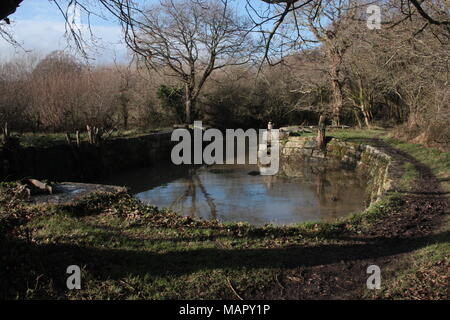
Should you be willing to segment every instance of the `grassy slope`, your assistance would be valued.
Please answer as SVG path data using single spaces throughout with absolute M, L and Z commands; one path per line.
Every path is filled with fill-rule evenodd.
M 17 225 L 14 239 L 4 238 L 2 257 L 13 267 L 9 270 L 0 270 L 0 279 L 11 279 L 0 287 L 11 289 L 0 292 L 2 296 L 25 298 L 137 298 L 165 299 L 190 298 L 250 298 L 254 293 L 269 287 L 281 286 L 278 277 L 283 263 L 290 260 L 294 250 L 322 244 L 332 245 L 338 241 L 335 236 L 346 230 L 357 231 L 362 228 L 369 228 L 372 221 L 380 219 L 399 205 L 399 194 L 383 200 L 366 212 L 332 224 L 320 223 L 311 223 L 293 227 L 277 228 L 273 227 L 255 228 L 240 224 L 223 225 L 211 222 L 197 221 L 147 206 L 143 206 L 127 195 L 94 197 L 74 208 L 63 208 L 31 207 L 15 202 L 5 190 L 0 201 L 1 226 Z M 413 253 L 415 266 L 405 261 L 404 281 L 417 287 L 424 284 L 414 277 L 416 269 L 426 269 L 431 261 L 440 261 L 448 247 L 448 243 L 427 246 Z M 65 290 L 65 268 L 71 264 L 79 264 L 83 270 L 82 290 L 71 291 Z M 346 139 L 365 139 L 380 133 L 380 131 L 352 131 L 331 134 Z M 432 154 L 440 159 L 433 162 L 435 173 L 448 174 L 448 154 Z M 388 297 L 409 297 L 402 291 L 387 290 L 381 294 Z M 407 146 L 393 140 L 385 140 L 399 148 Z M 418 148 L 407 152 L 417 152 L 417 156 L 421 156 L 423 148 Z M 21 220 L 26 215 L 31 218 Z M 394 282 L 399 279 L 389 279 Z
M 448 233 L 450 229 L 450 220 L 447 216 L 440 230 L 436 230 L 436 235 L 430 245 L 414 251 L 402 261 L 392 266 L 392 270 L 387 270 L 386 278 L 389 280 L 384 285 L 382 291 L 375 294 L 368 292 L 366 296 L 374 298 L 419 299 L 430 299 L 441 296 L 448 296 L 450 273 L 448 267 L 450 263 L 450 237 Z M 385 143 L 399 150 L 406 152 L 428 167 L 439 181 L 445 194 L 450 194 L 450 152 L 415 144 L 409 143 L 392 138 L 387 135 L 380 136 Z M 332 135 L 342 139 L 362 139 L 379 136 L 380 132 L 376 130 L 366 131 L 353 131 L 332 133 Z M 406 187 L 412 188 L 415 180 L 419 175 L 412 164 L 406 162 L 403 182 Z M 444 235 L 445 239 L 441 239 L 438 233 Z
M 449 296 L 450 278 L 450 238 L 449 234 L 450 228 L 450 220 L 447 215 L 443 224 L 440 230 L 437 230 L 433 241 L 430 245 L 412 252 L 404 261 L 400 261 L 393 269 L 391 273 L 395 272 L 396 276 L 392 278 L 385 286 L 384 290 L 378 294 L 378 297 L 393 298 L 422 299 L 430 299 L 441 296 Z M 390 138 L 385 138 L 384 141 L 392 146 L 409 154 L 431 169 L 432 172 L 440 182 L 443 192 L 447 194 L 447 199 L 450 192 L 450 152 L 446 152 L 433 148 L 426 148 L 420 145 L 416 144 L 407 143 Z M 410 167 L 408 177 L 416 177 L 418 174 Z M 441 236 L 436 235 L 440 232 Z

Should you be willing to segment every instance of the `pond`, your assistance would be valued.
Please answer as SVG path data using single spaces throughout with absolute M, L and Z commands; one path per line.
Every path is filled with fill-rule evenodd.
M 274 176 L 259 175 L 258 165 L 227 165 L 196 166 L 180 165 L 161 165 L 133 170 L 110 177 L 101 182 L 128 187 L 133 195 L 145 203 L 161 207 L 167 207 L 184 215 L 206 219 L 216 219 L 223 222 L 245 222 L 259 226 L 269 223 L 283 225 L 310 221 L 330 221 L 364 209 L 366 205 L 365 182 L 353 171 L 340 168 L 327 168 L 312 164 L 305 164 L 295 170 L 296 175 L 288 177 L 282 173 Z

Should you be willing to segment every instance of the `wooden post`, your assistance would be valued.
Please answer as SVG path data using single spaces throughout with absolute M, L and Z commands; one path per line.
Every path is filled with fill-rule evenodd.
M 69 145 L 71 145 L 71 138 L 69 133 L 67 131 L 66 134 L 66 140 Z
M 267 139 L 266 144 L 267 142 L 267 147 L 269 148 L 271 147 L 272 135 L 271 131 L 273 128 L 273 123 L 270 121 L 269 120 L 267 127 L 268 131 L 267 129 Z
M 80 147 L 80 133 L 77 129 L 76 134 L 76 141 L 77 147 Z
M 99 134 L 100 132 L 98 127 L 94 127 L 94 144 L 97 144 L 99 142 L 100 138 L 100 134 Z
M 6 145 L 8 145 L 9 136 L 8 123 L 9 122 L 5 122 L 3 129 L 2 127 L 3 139 L 3 143 Z
M 5 140 L 9 137 L 8 122 L 5 122 L 5 123 L 4 127 L 3 132 L 5 139 Z
M 92 135 L 91 128 L 88 124 L 86 127 L 88 135 L 88 139 L 89 143 L 93 143 L 92 139 Z
M 318 128 L 317 142 L 319 150 L 320 149 L 324 149 L 325 145 L 325 135 L 326 127 L 325 120 L 325 116 L 322 114 L 319 119 Z
M 87 128 L 89 143 L 93 144 L 97 144 L 101 141 L 103 132 L 101 129 L 95 126 L 90 127 L 92 126 L 87 125 L 86 128 Z

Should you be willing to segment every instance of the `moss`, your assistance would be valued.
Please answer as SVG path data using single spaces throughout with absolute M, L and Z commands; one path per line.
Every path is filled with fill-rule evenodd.
M 324 158 L 337 160 L 344 164 L 357 169 L 360 174 L 368 178 L 366 189 L 370 202 L 376 200 L 383 192 L 386 187 L 386 183 L 389 179 L 386 175 L 387 169 L 390 164 L 390 160 L 382 153 L 372 148 L 362 148 L 363 144 L 351 141 L 351 142 L 342 141 L 339 139 L 333 139 L 327 143 Z M 303 155 L 309 157 L 315 154 L 314 150 L 309 154 L 303 154 L 311 149 L 305 148 L 301 143 L 297 143 L 298 138 L 292 139 L 291 140 L 296 147 L 289 146 L 289 152 L 282 152 L 287 161 L 296 161 L 292 155 Z

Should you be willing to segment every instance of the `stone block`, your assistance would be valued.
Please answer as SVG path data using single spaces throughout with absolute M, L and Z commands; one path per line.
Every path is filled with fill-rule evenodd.
M 313 140 L 307 140 L 304 145 L 303 147 L 305 148 L 312 149 L 316 148 L 318 147 L 317 142 L 314 138 Z

